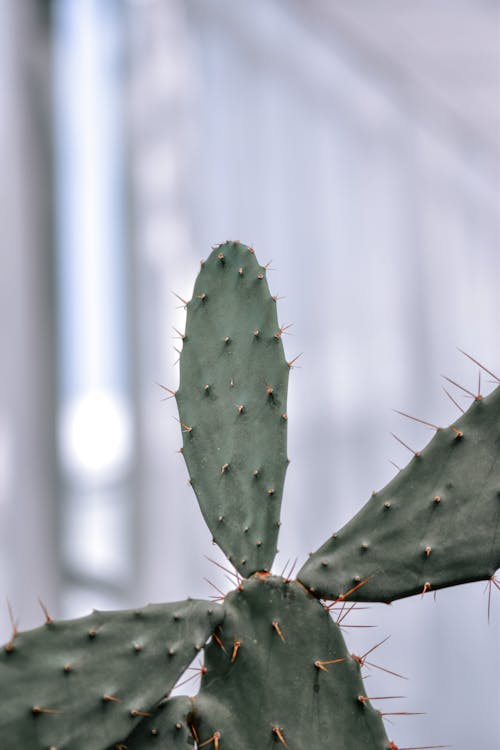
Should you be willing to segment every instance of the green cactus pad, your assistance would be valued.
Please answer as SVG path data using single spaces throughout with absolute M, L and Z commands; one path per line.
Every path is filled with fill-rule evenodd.
M 192 709 L 192 703 L 191 698 L 184 696 L 178 696 L 161 701 L 151 716 L 142 719 L 134 730 L 121 742 L 110 746 L 107 750 L 150 750 L 179 750 L 188 748 L 192 750 L 193 746 L 192 734 L 189 728 L 189 719 Z
M 311 556 L 298 575 L 298 579 L 317 596 L 333 600 L 362 583 L 349 597 L 353 601 L 390 601 L 407 596 L 458 584 L 491 578 L 500 564 L 500 387 L 485 398 L 477 398 L 466 412 L 450 428 L 438 430 L 429 444 L 382 490 L 374 494 L 358 514 Z
M 360 676 L 359 662 L 347 652 L 340 630 L 324 607 L 299 584 L 274 577 L 255 576 L 226 597 L 225 604 L 226 616 L 220 631 L 219 643 L 214 638 L 206 648 L 205 670 L 199 695 L 193 699 L 193 725 L 200 747 L 205 746 L 222 750 L 272 750 L 281 746 L 293 750 L 328 748 L 332 750 L 387 750 L 389 745 L 381 717 L 368 700 Z
M 191 600 L 163 605 L 151 605 L 141 610 L 118 612 L 95 612 L 81 619 L 66 622 L 50 621 L 40 628 L 15 635 L 0 653 L 0 747 L 5 750 L 99 750 L 129 734 L 135 726 L 170 690 L 222 619 L 224 608 L 207 602 Z
M 191 483 L 198 498 L 202 512 L 215 540 L 244 578 L 257 571 L 269 570 L 274 559 L 280 522 L 280 508 L 287 462 L 286 435 L 287 424 L 286 401 L 289 366 L 285 358 L 277 316 L 275 299 L 271 296 L 266 279 L 266 269 L 258 264 L 252 249 L 239 243 L 229 242 L 217 247 L 202 265 L 191 300 L 187 305 L 187 320 L 180 362 L 180 385 L 176 395 L 183 435 L 183 452 L 188 468 Z

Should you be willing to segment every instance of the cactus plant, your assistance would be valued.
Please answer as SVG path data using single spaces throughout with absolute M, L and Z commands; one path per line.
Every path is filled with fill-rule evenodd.
M 187 312 L 177 401 L 190 480 L 215 541 L 236 568 L 238 585 L 220 604 L 190 600 L 127 612 L 97 612 L 71 623 L 48 620 L 41 628 L 25 633 L 14 632 L 0 655 L 0 745 L 6 750 L 113 750 L 200 748 L 251 750 L 281 746 L 294 750 L 327 746 L 339 750 L 397 750 L 397 745 L 388 739 L 380 713 L 373 706 L 361 679 L 364 658 L 350 654 L 330 610 L 340 601 L 388 601 L 433 589 L 492 577 L 500 564 L 500 388 L 484 399 L 477 397 L 467 412 L 449 428 L 438 430 L 431 443 L 345 526 L 308 559 L 294 581 L 271 574 L 280 523 L 280 509 L 286 466 L 286 394 L 290 363 L 285 359 L 274 299 L 268 289 L 265 267 L 259 265 L 251 248 L 232 241 L 216 247 L 202 267 Z M 170 696 L 173 687 L 196 653 L 204 649 L 201 687 L 196 697 Z

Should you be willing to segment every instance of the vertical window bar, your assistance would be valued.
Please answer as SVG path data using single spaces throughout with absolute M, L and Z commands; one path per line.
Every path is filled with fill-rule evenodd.
M 133 568 L 131 553 L 133 454 L 133 427 L 127 319 L 128 297 L 122 101 L 122 36 L 120 2 L 96 0 L 54 0 L 55 126 L 59 351 L 59 447 L 63 500 L 61 530 L 61 546 L 65 588 L 65 614 L 72 615 L 96 605 L 115 606 L 125 605 Z

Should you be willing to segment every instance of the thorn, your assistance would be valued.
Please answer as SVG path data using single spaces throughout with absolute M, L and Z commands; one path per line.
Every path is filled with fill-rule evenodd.
M 143 717 L 151 717 L 152 713 L 135 709 L 130 710 L 130 714 L 133 718 L 138 716 Z
M 339 610 L 334 610 L 335 604 L 339 602 L 335 601 L 334 601 L 325 607 L 328 612 L 331 612 L 332 610 L 337 611 Z M 337 617 L 341 618 L 340 617 L 344 611 L 345 607 L 345 602 L 342 602 L 339 612 L 339 616 Z
M 115 696 L 114 696 L 106 694 L 102 696 L 102 701 L 106 703 L 109 702 L 122 703 L 122 700 Z
M 426 582 L 424 585 L 424 586 L 421 593 L 422 597 L 423 597 L 425 593 L 426 593 L 431 589 L 431 585 L 430 582 Z
M 229 465 L 230 464 L 226 463 L 221 467 L 221 473 L 223 474 L 229 471 Z
M 405 442 L 392 432 L 390 434 L 402 445 L 408 450 L 416 457 L 420 457 L 420 452 L 413 449 L 408 445 Z
M 470 396 L 474 399 L 477 400 L 481 400 L 482 396 L 474 394 L 474 393 L 467 389 L 463 386 L 457 383 L 457 382 L 446 376 L 442 375 L 443 378 L 453 385 L 457 387 Z
M 204 747 L 205 746 L 213 742 L 214 744 L 214 750 L 219 750 L 220 745 L 219 742 L 221 736 L 220 732 L 216 731 L 209 739 L 201 743 L 198 742 L 198 748 Z
M 231 661 L 233 664 L 237 656 L 239 648 L 241 647 L 241 641 L 235 639 L 231 658 Z
M 157 385 L 164 390 L 170 394 L 170 395 L 163 399 L 161 400 L 168 400 L 176 395 L 176 391 L 173 390 L 165 386 L 158 382 L 156 382 Z
M 376 644 L 372 647 L 360 657 L 361 661 L 364 662 L 367 656 L 378 648 L 382 645 L 388 640 L 390 639 L 390 635 L 385 638 Z
M 347 598 L 353 593 L 357 590 L 364 585 L 375 576 L 371 575 L 358 583 L 348 591 L 344 593 L 339 595 L 337 599 L 332 604 L 338 603 L 339 601 L 343 601 Z
M 403 470 L 398 466 L 394 461 L 390 460 L 388 461 L 399 471 Z
M 244 405 L 242 404 L 238 404 L 236 408 L 239 415 L 241 415 L 244 411 Z
M 430 427 L 438 431 L 442 429 L 442 428 L 434 424 L 422 419 L 415 417 L 404 412 L 396 409 L 392 410 L 398 414 L 404 417 Z
M 426 715 L 426 713 L 424 712 L 417 712 L 401 711 L 399 712 L 379 712 L 379 713 L 381 717 L 388 716 L 403 716 L 416 715 Z
M 500 378 L 493 373 L 492 371 L 487 368 L 481 363 L 476 359 L 458 347 L 457 346 L 458 351 L 459 351 L 477 365 L 484 371 L 491 376 L 499 383 L 500 383 Z
M 54 709 L 50 709 L 42 708 L 38 706 L 33 706 L 32 709 L 32 713 L 35 717 L 41 714 L 59 714 L 63 713 L 63 711 Z
M 488 598 L 487 615 L 487 619 L 489 625 L 490 623 L 491 599 L 491 595 L 493 586 L 500 591 L 500 582 L 495 575 L 492 575 L 487 582 L 486 586 L 484 591 L 488 590 Z
M 274 261 L 270 260 L 263 266 L 265 270 L 269 270 L 267 269 L 273 270 L 271 269 L 270 269 L 271 263 Z
M 182 431 L 186 432 L 191 433 L 193 429 L 193 427 L 185 424 L 178 419 L 177 417 L 172 417 L 181 425 Z
M 190 667 L 186 668 L 190 671 L 194 671 L 196 674 L 205 675 L 207 672 L 207 667 L 203 665 L 199 665 L 201 666 L 194 667 Z
M 207 296 L 205 292 L 203 292 L 197 295 L 198 300 L 199 298 L 203 303 L 206 300 Z
M 237 573 L 227 568 L 218 562 L 207 556 L 204 557 L 210 562 L 218 567 L 225 572 L 232 576 L 236 579 L 237 584 L 239 584 L 241 579 Z
M 171 293 L 175 296 L 183 303 L 183 307 L 186 308 L 189 303 L 190 302 L 184 299 L 179 295 L 175 292 L 171 290 Z
M 7 598 L 7 605 L 9 617 L 12 629 L 11 637 L 9 641 L 5 646 L 6 651 L 12 651 L 15 638 L 17 637 L 19 633 L 18 629 L 19 621 L 15 621 L 13 610 L 12 606 L 9 600 Z
M 207 578 L 205 577 L 202 579 L 204 580 L 211 586 L 221 595 L 223 599 L 225 598 L 226 594 L 213 583 Z
M 279 624 L 278 620 L 274 620 L 272 623 L 272 626 L 282 641 L 285 642 L 285 639 L 281 630 Z
M 195 727 L 193 723 L 189 724 L 189 728 L 191 732 L 196 743 L 200 742 L 199 741 L 198 735 Z
M 345 606 L 346 602 L 344 601 L 342 604 L 341 611 L 337 620 L 337 624 L 340 625 L 343 621 L 355 608 L 357 603 L 355 601 L 346 611 Z
M 217 644 L 221 649 L 224 653 L 227 653 L 225 648 L 220 638 L 215 631 L 212 634 L 213 639 L 214 639 Z
M 286 299 L 285 298 L 284 296 L 274 295 L 273 294 L 272 299 L 275 303 L 276 302 L 282 299 Z
M 381 700 L 390 699 L 403 699 L 407 697 L 405 696 L 398 695 L 394 696 L 379 696 L 369 697 L 361 695 L 359 697 L 358 695 L 358 700 L 362 703 L 369 701 Z
M 298 561 L 298 557 L 297 559 L 296 557 L 289 572 L 287 577 L 289 581 L 290 580 L 292 576 Z
M 303 354 L 303 352 L 301 352 L 295 357 L 291 360 L 287 362 L 289 369 L 293 369 L 294 368 L 294 364 Z
M 199 674 L 201 672 L 197 669 L 195 673 L 191 675 L 187 678 L 181 682 L 176 683 L 175 688 L 178 688 L 190 682 L 196 678 Z
M 290 559 L 288 559 L 284 566 L 280 576 L 281 578 L 285 578 L 285 573 L 286 569 L 288 566 L 290 562 Z
M 172 326 L 173 329 L 177 335 L 177 336 L 173 338 L 179 338 L 184 341 L 186 337 L 186 335 L 181 333 L 178 330 L 178 329 Z
M 328 672 L 326 665 L 329 665 L 338 663 L 343 662 L 345 661 L 345 657 L 341 658 L 340 658 L 332 660 L 322 661 L 318 660 L 314 662 L 314 666 L 319 669 L 320 669 L 325 672 Z
M 43 602 L 40 597 L 38 597 L 38 601 L 43 612 L 45 617 L 45 624 L 49 624 L 53 622 L 53 618 L 50 615 L 46 606 Z
M 272 730 L 275 736 L 277 736 L 279 741 L 286 747 L 288 747 L 281 730 L 276 726 L 272 726 Z
M 464 415 L 465 411 L 460 405 L 453 397 L 446 388 L 445 389 L 443 385 L 443 390 L 448 397 L 452 402 L 460 411 Z
M 366 661 L 364 661 L 364 665 L 378 669 L 393 676 L 395 676 L 401 679 L 408 680 L 408 678 L 400 674 L 376 664 Z
M 274 338 L 278 340 L 281 338 L 282 334 L 286 333 L 287 331 L 293 324 L 288 324 L 288 325 L 280 327 L 279 331 L 278 331 L 274 334 Z
M 428 558 L 430 556 L 432 549 L 430 545 L 426 546 L 424 552 L 425 550 L 425 554 Z
M 243 267 L 240 267 L 238 270 L 239 275 L 242 276 L 244 275 L 244 271 Z

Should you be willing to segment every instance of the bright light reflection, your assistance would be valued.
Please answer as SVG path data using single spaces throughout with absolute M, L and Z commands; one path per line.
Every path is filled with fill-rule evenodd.
M 118 477 L 126 468 L 131 455 L 132 445 L 132 430 L 130 414 L 125 400 L 118 394 L 104 390 L 93 390 L 69 402 L 62 415 L 60 436 L 61 442 L 61 454 L 64 465 L 68 472 L 83 475 L 87 478 L 103 480 Z

